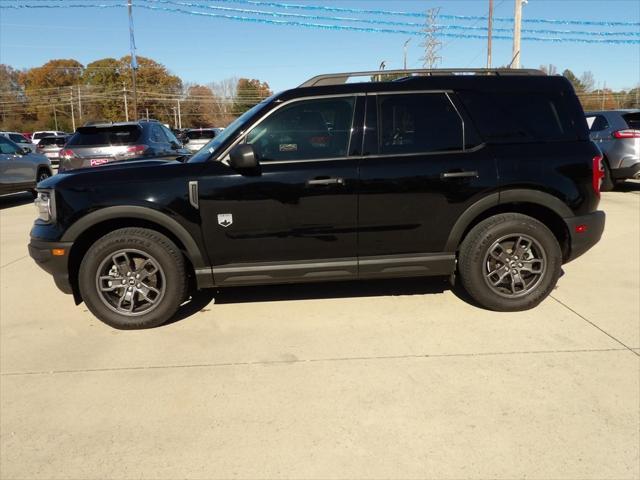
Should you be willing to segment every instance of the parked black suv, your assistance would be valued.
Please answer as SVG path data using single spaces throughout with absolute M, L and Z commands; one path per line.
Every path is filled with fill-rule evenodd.
M 372 72 L 324 75 L 265 100 L 241 116 L 186 163 L 150 160 L 113 163 L 97 171 L 89 168 L 59 175 L 39 184 L 39 216 L 31 232 L 30 255 L 52 276 L 60 289 L 86 305 L 101 320 L 117 328 L 152 327 L 169 320 L 193 288 L 299 282 L 458 274 L 463 286 L 479 305 L 501 312 L 533 308 L 552 291 L 563 264 L 579 256 L 598 241 L 604 228 L 604 213 L 597 210 L 603 171 L 599 149 L 590 141 L 584 113 L 568 80 L 528 70 L 419 71 L 385 72 L 404 78 L 383 82 L 345 83 L 351 77 L 376 75 Z
M 171 160 L 191 154 L 175 136 L 172 131 L 157 121 L 146 121 L 142 120 L 137 122 L 101 123 L 91 123 L 78 128 L 74 134 L 68 139 L 66 144 L 59 154 L 59 171 L 67 171 L 81 168 L 102 166 L 108 163 L 127 161 L 144 158 L 161 158 L 165 160 Z

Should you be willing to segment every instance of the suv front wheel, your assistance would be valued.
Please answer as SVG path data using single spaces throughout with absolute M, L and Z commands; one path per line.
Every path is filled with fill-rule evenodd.
M 184 262 L 181 252 L 169 238 L 155 231 L 142 228 L 123 228 L 112 232 L 96 241 L 86 253 L 81 264 L 79 274 L 79 286 L 82 297 L 90 311 L 103 322 L 118 329 L 134 329 L 155 327 L 164 323 L 172 317 L 185 297 L 187 286 Z
M 518 311 L 530 309 L 536 306 L 547 297 L 555 286 L 560 275 L 562 260 L 561 250 L 557 240 L 551 231 L 539 221 L 526 215 L 515 213 L 506 213 L 493 216 L 479 223 L 467 235 L 460 247 L 458 268 L 463 287 L 480 306 L 497 311 Z

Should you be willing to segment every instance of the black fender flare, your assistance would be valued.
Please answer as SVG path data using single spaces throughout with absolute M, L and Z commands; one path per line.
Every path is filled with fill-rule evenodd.
M 71 225 L 66 231 L 60 241 L 63 242 L 73 242 L 83 233 L 88 229 L 102 222 L 110 220 L 126 218 L 133 218 L 147 221 L 158 224 L 169 231 L 183 244 L 195 270 L 207 269 L 208 265 L 204 259 L 201 251 L 197 244 L 189 232 L 175 220 L 165 213 L 147 207 L 135 206 L 113 206 L 100 209 L 84 216 Z
M 445 252 L 452 252 L 456 251 L 464 233 L 472 222 L 479 216 L 491 208 L 496 207 L 502 204 L 515 203 L 527 203 L 540 205 L 552 211 L 562 218 L 568 218 L 574 216 L 570 208 L 557 197 L 545 192 L 539 190 L 527 189 L 510 189 L 499 192 L 495 192 L 482 198 L 465 210 L 460 216 L 452 228 L 448 237 L 445 247 Z

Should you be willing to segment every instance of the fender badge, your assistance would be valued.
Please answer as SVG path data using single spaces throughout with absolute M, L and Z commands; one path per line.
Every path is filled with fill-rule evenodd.
M 219 225 L 223 227 L 227 227 L 233 224 L 233 218 L 232 214 L 219 214 L 217 215 L 218 223 Z

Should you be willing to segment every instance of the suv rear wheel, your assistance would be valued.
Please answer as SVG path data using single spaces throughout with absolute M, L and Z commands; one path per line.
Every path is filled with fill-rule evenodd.
M 482 307 L 498 311 L 519 311 L 533 308 L 546 298 L 555 286 L 559 277 L 562 261 L 562 254 L 557 240 L 551 231 L 543 224 L 534 218 L 519 213 L 506 213 L 493 216 L 481 222 L 472 229 L 461 244 L 459 258 L 459 271 L 463 287 Z
M 80 266 L 79 277 L 79 286 L 82 297 L 90 311 L 103 322 L 118 329 L 150 328 L 163 324 L 173 316 L 186 295 L 187 281 L 182 253 L 170 239 L 155 231 L 142 228 L 123 228 L 112 232 L 96 241 L 85 255 Z

